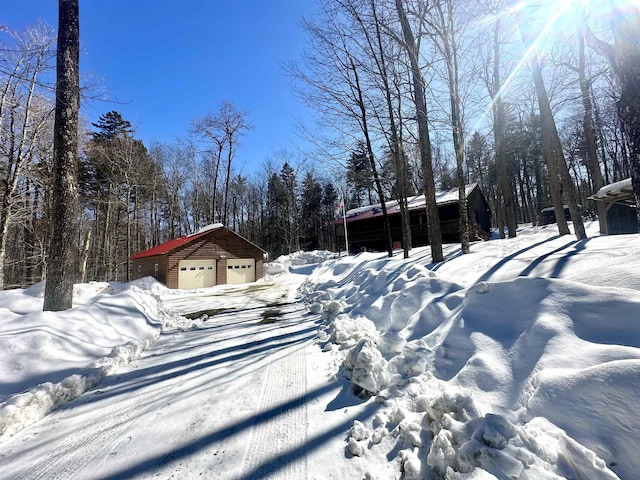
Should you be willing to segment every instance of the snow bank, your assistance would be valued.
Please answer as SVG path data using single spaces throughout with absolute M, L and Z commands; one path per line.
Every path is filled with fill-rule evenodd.
M 0 309 L 4 312 L 0 319 L 0 376 L 3 380 L 0 386 L 0 441 L 42 418 L 50 412 L 95 386 L 104 378 L 132 360 L 157 339 L 162 329 L 175 327 L 181 320 L 165 311 L 152 293 L 162 287 L 151 279 L 142 279 L 130 284 L 93 282 L 74 286 L 74 308 L 63 312 L 42 312 L 44 282 L 27 289 L 0 292 Z
M 467 273 L 460 285 L 433 273 L 414 259 L 405 260 L 369 253 L 327 262 L 312 272 L 303 290 L 312 311 L 325 311 L 325 322 L 318 337 L 324 349 L 342 360 L 342 374 L 354 382 L 356 393 L 384 406 L 373 420 L 355 422 L 345 445 L 350 455 L 397 459 L 402 478 L 424 478 L 432 473 L 446 479 L 516 478 L 527 479 L 588 478 L 633 478 L 640 469 L 640 460 L 634 452 L 640 441 L 640 420 L 633 413 L 640 397 L 640 292 L 632 289 L 589 285 L 559 278 L 518 278 L 523 263 L 500 271 L 501 282 L 482 281 L 463 287 L 469 276 L 491 278 L 483 273 L 498 271 L 482 254 L 482 248 L 497 248 L 489 242 L 473 246 L 475 253 L 462 259 Z M 572 264 L 563 263 L 563 277 L 575 278 L 584 270 L 589 252 L 584 249 L 571 255 Z M 615 282 L 639 286 L 640 270 L 631 278 L 611 279 L 615 269 L 609 265 L 608 285 Z M 554 270 L 545 260 L 557 266 L 557 257 L 538 253 L 540 271 Z M 450 259 L 441 268 L 456 271 L 455 259 Z M 555 238 L 547 247 L 549 253 L 558 249 Z M 603 251 L 592 252 L 597 262 L 603 261 Z M 586 280 L 598 278 L 597 271 Z
M 335 258 L 336 254 L 333 252 L 316 250 L 308 252 L 299 251 L 288 255 L 283 255 L 265 265 L 265 273 L 266 277 L 273 276 L 288 272 L 293 267 L 298 266 L 315 265 L 331 258 Z

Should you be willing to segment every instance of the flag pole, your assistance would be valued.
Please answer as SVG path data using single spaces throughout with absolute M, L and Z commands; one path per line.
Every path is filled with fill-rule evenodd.
M 343 223 L 344 227 L 345 243 L 345 250 L 346 256 L 349 256 L 349 247 L 347 230 L 346 213 L 346 207 L 344 204 L 344 195 L 342 200 L 343 206 L 342 205 L 343 214 Z

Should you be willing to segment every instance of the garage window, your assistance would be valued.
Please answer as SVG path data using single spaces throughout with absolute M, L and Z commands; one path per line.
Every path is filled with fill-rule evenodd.
M 180 271 L 187 271 L 187 268 L 185 267 L 180 267 Z

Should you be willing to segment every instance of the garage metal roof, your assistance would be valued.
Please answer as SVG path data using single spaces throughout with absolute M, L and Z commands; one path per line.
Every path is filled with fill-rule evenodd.
M 248 243 L 265 254 L 266 254 L 266 251 L 219 223 L 215 223 L 204 227 L 192 234 L 173 239 L 144 251 L 138 253 L 130 257 L 131 260 L 148 257 L 163 255 L 177 248 L 190 243 L 216 230 L 224 229 L 232 234 Z
M 130 257 L 131 260 L 165 254 L 175 249 L 198 239 L 208 234 L 212 230 L 207 230 L 205 231 L 200 231 L 194 234 L 192 234 L 173 239 L 144 251 L 138 253 Z

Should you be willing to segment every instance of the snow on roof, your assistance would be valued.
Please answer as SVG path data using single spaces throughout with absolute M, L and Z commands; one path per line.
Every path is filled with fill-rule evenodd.
M 598 201 L 602 201 L 611 202 L 628 200 L 633 202 L 633 191 L 631 177 L 623 180 L 604 186 L 589 198 Z
M 347 210 L 346 215 L 347 221 L 357 220 L 361 220 L 382 215 L 382 208 L 380 203 L 379 203 Z M 436 192 L 436 201 L 437 205 L 445 205 L 450 203 L 454 203 L 458 201 L 458 187 Z M 413 210 L 425 207 L 426 200 L 424 194 L 420 194 L 415 196 L 406 198 L 409 210 Z M 389 215 L 399 213 L 400 209 L 398 200 L 385 201 L 386 210 Z M 476 182 L 465 186 L 465 196 L 468 198 L 473 189 L 477 187 Z
M 192 234 L 191 234 L 187 236 L 192 236 L 218 229 L 222 228 L 225 226 L 221 223 L 213 223 L 215 224 L 210 224 L 205 226 L 201 228 L 196 232 Z

